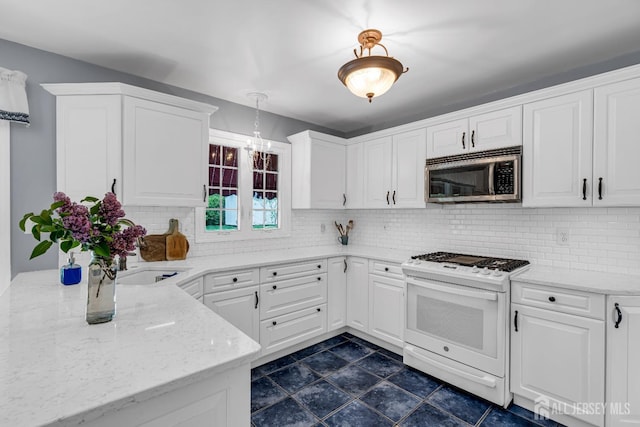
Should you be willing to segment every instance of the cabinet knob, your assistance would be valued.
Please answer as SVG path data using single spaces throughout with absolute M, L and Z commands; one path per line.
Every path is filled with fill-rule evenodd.
M 317 268 L 320 269 L 321 269 L 321 265 L 317 265 Z
M 238 281 L 237 277 L 235 277 L 231 280 L 235 283 Z
M 389 271 L 389 268 L 387 267 L 386 266 L 384 270 L 386 271 L 384 272 L 387 272 Z
M 275 321 L 273 321 L 272 324 L 274 326 L 278 323 Z
M 322 280 L 321 277 L 317 277 L 317 280 L 320 281 Z
M 274 284 L 272 287 L 273 290 L 276 290 L 277 288 L 276 284 L 275 286 Z
M 557 299 L 553 296 L 551 296 L 547 299 L 551 302 L 555 302 L 556 300 Z
M 317 308 L 317 312 L 320 312 L 321 310 L 321 308 Z
M 277 276 L 277 272 L 275 271 L 271 274 L 273 274 L 273 276 Z

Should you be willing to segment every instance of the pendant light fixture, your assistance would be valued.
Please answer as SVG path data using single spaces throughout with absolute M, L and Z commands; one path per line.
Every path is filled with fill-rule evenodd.
M 262 168 L 264 163 L 260 162 L 260 156 L 262 156 L 265 163 L 268 163 L 270 159 L 271 143 L 263 141 L 259 128 L 260 122 L 260 118 L 259 114 L 260 110 L 260 102 L 269 99 L 265 93 L 253 92 L 246 95 L 252 98 L 255 98 L 256 112 L 254 126 L 253 137 L 247 140 L 245 148 L 248 154 L 248 160 L 252 169 L 257 169 Z
M 370 103 L 374 96 L 379 96 L 387 92 L 399 77 L 402 74 L 408 71 L 408 68 L 404 69 L 402 64 L 394 58 L 389 56 L 388 52 L 385 46 L 381 44 L 382 34 L 379 30 L 373 29 L 368 29 L 359 34 L 358 39 L 360 46 L 360 53 L 354 48 L 355 59 L 343 65 L 338 72 L 338 77 L 343 84 L 354 94 L 359 97 L 368 98 Z M 377 45 L 383 48 L 386 56 L 371 55 L 371 49 Z M 365 57 L 365 49 L 368 53 Z

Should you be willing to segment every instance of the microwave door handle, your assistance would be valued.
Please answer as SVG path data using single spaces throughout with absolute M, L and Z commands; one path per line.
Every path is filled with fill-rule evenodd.
M 488 185 L 489 195 L 494 195 L 495 193 L 494 183 L 495 171 L 495 167 L 496 163 L 490 163 L 489 166 L 488 181 Z

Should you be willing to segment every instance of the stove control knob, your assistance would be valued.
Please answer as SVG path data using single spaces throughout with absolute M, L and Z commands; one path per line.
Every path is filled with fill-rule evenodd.
M 495 271 L 494 269 L 492 275 L 496 277 L 501 277 L 503 274 L 500 270 L 496 268 Z
M 478 273 L 480 271 L 478 267 L 474 265 L 472 268 L 471 272 L 474 273 Z
M 480 273 L 480 274 L 485 275 L 489 275 L 491 273 L 488 268 L 489 267 L 484 267 Z

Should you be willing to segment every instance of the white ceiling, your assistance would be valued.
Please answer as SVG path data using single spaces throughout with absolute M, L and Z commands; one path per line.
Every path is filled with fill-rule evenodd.
M 640 1 L 636 0 L 201 0 L 113 0 L 105 1 L 69 0 L 0 0 L 0 38 L 174 85 L 252 107 L 254 102 L 246 93 L 260 91 L 270 98 L 261 108 L 274 113 L 310 122 L 347 133 L 381 122 L 398 121 L 442 105 L 455 104 L 583 66 L 602 62 L 625 54 L 640 51 Z M 337 69 L 352 58 L 359 31 L 369 28 L 380 29 L 388 52 L 409 68 L 389 92 L 370 103 L 354 96 L 337 80 Z

